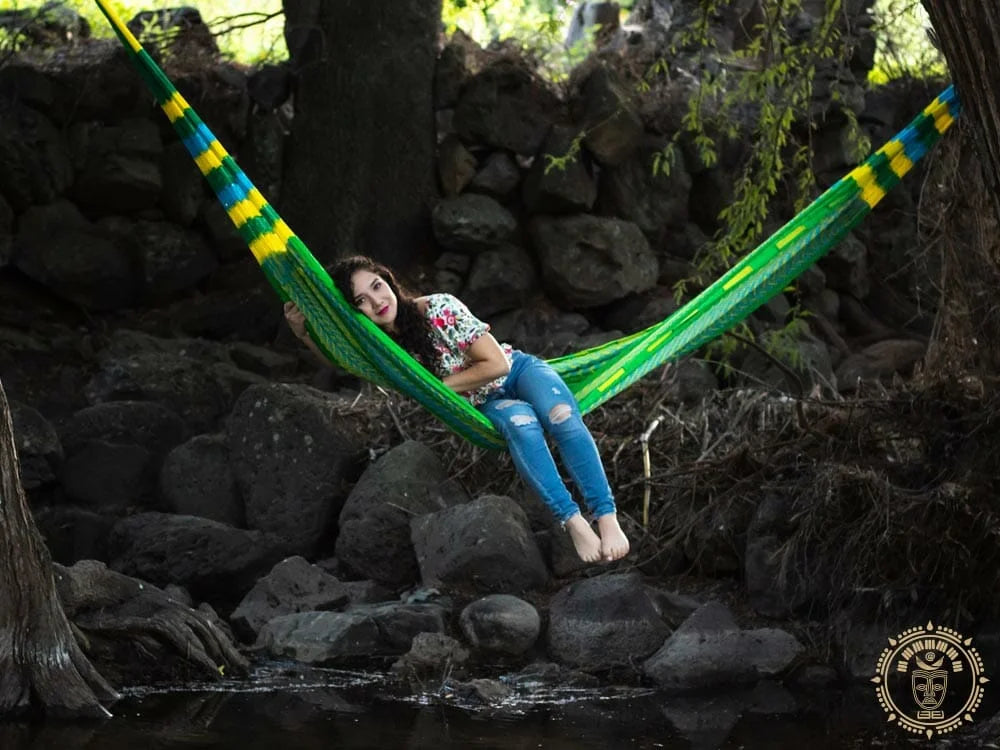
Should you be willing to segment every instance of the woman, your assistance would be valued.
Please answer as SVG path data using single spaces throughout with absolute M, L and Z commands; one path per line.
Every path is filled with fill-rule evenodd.
M 334 282 L 344 297 L 431 371 L 441 377 L 444 384 L 469 399 L 503 435 L 519 474 L 548 505 L 559 522 L 569 533 L 579 557 L 587 563 L 624 558 L 630 545 L 618 522 L 612 493 L 594 440 L 584 424 L 574 396 L 556 372 L 541 359 L 497 343 L 487 324 L 475 318 L 463 303 L 449 293 L 413 297 L 400 287 L 389 269 L 368 257 L 356 256 L 339 260 L 330 271 Z M 544 435 L 553 436 L 565 465 L 596 520 L 598 533 L 587 523 L 560 476 Z M 304 315 L 289 301 L 284 308 L 285 316 L 294 333 L 316 353 L 320 352 L 306 332 Z

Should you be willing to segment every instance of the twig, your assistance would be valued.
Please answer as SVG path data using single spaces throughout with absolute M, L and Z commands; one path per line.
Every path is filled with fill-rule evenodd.
M 642 524 L 643 528 L 648 528 L 651 488 L 650 484 L 651 478 L 651 464 L 649 450 L 649 441 L 650 437 L 664 419 L 663 414 L 655 418 L 647 427 L 640 437 L 640 441 L 642 448 L 642 452 L 644 476 L 644 487 L 642 511 Z

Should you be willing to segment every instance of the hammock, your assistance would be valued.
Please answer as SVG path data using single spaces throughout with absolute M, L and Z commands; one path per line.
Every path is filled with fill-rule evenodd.
M 663 363 L 688 355 L 751 314 L 846 236 L 949 128 L 961 108 L 951 85 L 910 124 L 706 289 L 663 321 L 641 331 L 577 353 L 549 360 L 577 397 L 582 412 L 591 411 Z M 458 435 L 481 447 L 504 448 L 504 441 L 485 417 L 464 398 L 448 388 L 342 297 L 326 272 L 254 186 L 105 0 L 95 0 L 114 28 L 132 60 L 282 301 L 292 300 L 305 313 L 309 335 L 327 357 L 355 375 L 413 397 Z

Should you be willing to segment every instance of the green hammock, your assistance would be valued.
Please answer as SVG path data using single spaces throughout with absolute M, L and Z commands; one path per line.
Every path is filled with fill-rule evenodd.
M 744 319 L 844 238 L 939 138 L 958 115 L 960 107 L 953 87 L 949 87 L 903 130 L 696 297 L 665 320 L 646 329 L 590 349 L 549 361 L 576 395 L 583 413 L 594 409 L 660 365 L 689 354 Z M 342 297 L 304 243 L 290 230 L 104 0 L 95 0 L 114 28 L 132 60 L 283 302 L 291 299 L 304 313 L 310 335 L 325 355 L 351 373 L 413 397 L 459 435 L 480 447 L 504 448 L 504 441 L 482 414 L 423 367 Z

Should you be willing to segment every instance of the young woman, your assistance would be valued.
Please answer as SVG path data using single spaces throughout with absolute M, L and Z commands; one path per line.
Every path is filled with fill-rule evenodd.
M 469 399 L 506 439 L 511 456 L 521 476 L 548 505 L 559 523 L 568 531 L 580 558 L 586 562 L 611 561 L 625 557 L 630 545 L 619 524 L 613 497 L 595 442 L 584 424 L 574 396 L 556 372 L 541 359 L 497 343 L 487 324 L 477 319 L 459 299 L 447 293 L 413 297 L 400 287 L 390 269 L 369 258 L 360 256 L 339 260 L 330 271 L 337 289 L 363 313 L 452 389 Z M 560 475 L 546 441 L 546 432 L 555 440 L 565 465 L 596 520 L 598 534 L 582 515 Z M 304 315 L 289 301 L 284 308 L 285 318 L 295 334 L 319 355 L 319 351 L 306 332 Z

